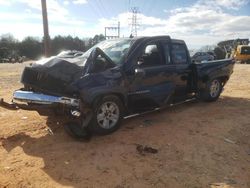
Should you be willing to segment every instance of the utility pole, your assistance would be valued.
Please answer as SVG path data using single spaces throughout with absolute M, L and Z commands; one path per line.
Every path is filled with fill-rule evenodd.
M 132 7 L 131 10 L 132 16 L 131 21 L 131 25 L 130 23 L 131 27 L 131 36 L 136 37 L 137 35 L 137 31 L 139 24 L 137 22 L 137 15 L 139 12 L 138 7 Z
M 120 23 L 119 21 L 117 27 L 105 27 L 105 39 L 106 39 L 120 38 Z M 117 31 L 117 35 L 108 35 L 107 32 L 108 31 L 110 30 L 114 30 Z
M 43 21 L 44 37 L 44 54 L 47 58 L 50 54 L 50 40 L 49 33 L 48 24 L 47 11 L 46 0 L 41 0 L 42 10 Z

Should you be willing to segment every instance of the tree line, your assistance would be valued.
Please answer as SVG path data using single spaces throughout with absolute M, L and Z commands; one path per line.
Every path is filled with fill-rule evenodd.
M 14 36 L 10 34 L 5 34 L 0 36 L 0 59 L 5 58 L 16 56 L 24 56 L 30 59 L 37 59 L 43 56 L 44 48 L 43 41 L 38 38 L 33 37 L 29 36 L 20 41 L 14 38 Z M 50 56 L 55 55 L 59 53 L 63 50 L 74 50 L 83 51 L 83 52 L 87 50 L 94 45 L 101 41 L 105 40 L 104 35 L 100 34 L 101 35 L 96 35 L 92 38 L 81 39 L 78 37 L 67 36 L 63 36 L 59 35 L 51 38 L 50 43 Z M 215 54 L 217 59 L 221 59 L 225 58 L 225 50 L 216 45 L 207 45 L 202 47 L 199 51 L 213 51 Z
M 41 39 L 35 37 L 29 36 L 25 38 L 21 41 L 17 40 L 13 35 L 9 34 L 5 34 L 0 36 L 0 58 L 6 58 L 14 56 L 24 56 L 30 59 L 37 59 L 43 56 L 44 48 L 43 44 L 43 40 L 39 40 Z M 52 38 L 51 37 L 50 44 L 50 55 L 55 55 L 59 53 L 63 50 L 74 50 L 83 51 L 83 52 L 87 50 L 94 45 L 101 41 L 105 40 L 105 39 L 104 35 L 100 34 L 101 35 L 96 35 L 92 38 L 81 39 L 78 37 L 67 36 L 63 36 L 59 35 Z

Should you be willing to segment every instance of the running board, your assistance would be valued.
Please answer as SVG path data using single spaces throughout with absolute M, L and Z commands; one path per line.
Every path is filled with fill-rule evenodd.
M 184 101 L 176 103 L 172 103 L 166 106 L 153 109 L 153 110 L 146 111 L 141 113 L 137 113 L 133 114 L 123 117 L 123 119 L 126 119 L 142 115 L 157 111 L 164 109 L 168 107 L 177 106 L 184 103 L 191 102 L 197 100 L 196 98 L 192 98 L 188 99 Z

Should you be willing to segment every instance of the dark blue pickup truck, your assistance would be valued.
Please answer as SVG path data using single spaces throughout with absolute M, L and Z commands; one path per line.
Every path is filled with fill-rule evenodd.
M 54 57 L 45 60 L 39 61 L 31 66 L 24 69 L 21 80 L 24 85 L 22 89 L 15 91 L 13 95 L 14 106 L 23 109 L 38 111 L 42 115 L 49 115 L 51 110 L 56 113 L 64 116 L 67 115 L 73 120 L 79 122 L 77 131 L 73 131 L 74 136 L 79 136 L 81 131 L 85 128 L 99 134 L 107 134 L 113 132 L 118 128 L 123 117 L 134 114 L 161 108 L 193 98 L 197 98 L 206 101 L 213 101 L 217 100 L 231 74 L 233 73 L 234 61 L 230 59 L 200 63 L 195 63 L 191 61 L 189 53 L 184 41 L 180 40 L 172 39 L 168 36 L 157 36 L 153 37 L 123 38 L 112 40 L 106 40 L 98 44 L 86 52 L 81 56 L 70 59 L 65 59 Z M 7 105 L 2 99 L 2 106 Z

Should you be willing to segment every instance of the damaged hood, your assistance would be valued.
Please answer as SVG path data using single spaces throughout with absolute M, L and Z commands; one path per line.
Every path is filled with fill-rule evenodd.
M 47 74 L 59 79 L 68 83 L 73 81 L 78 78 L 83 74 L 83 69 L 86 61 L 76 58 L 66 58 L 68 59 L 60 58 L 55 56 L 53 57 L 52 57 L 40 60 L 33 64 L 31 68 L 32 69 L 35 71 Z
M 39 72 L 43 72 L 68 83 L 72 82 L 78 79 L 82 76 L 83 76 L 87 73 L 93 72 L 95 68 L 97 63 L 96 62 L 98 56 L 104 58 L 105 60 L 100 62 L 102 68 L 105 69 L 115 66 L 115 65 L 112 61 L 101 49 L 97 47 L 92 50 L 88 55 L 89 56 L 83 56 L 72 58 L 62 58 L 57 56 L 53 56 L 49 58 L 45 58 L 38 61 L 33 64 L 31 68 Z M 104 65 L 108 63 L 108 66 Z
M 100 72 L 102 68 L 106 69 L 114 66 L 113 62 L 98 48 L 94 48 L 91 52 L 88 57 L 84 56 L 79 57 L 75 58 L 61 58 L 56 56 L 39 60 L 30 67 L 26 67 L 23 72 L 21 82 L 25 85 L 34 89 L 34 88 L 39 91 L 44 91 L 48 93 L 55 94 L 69 94 L 77 91 L 77 88 L 73 88 L 74 86 L 74 82 L 78 80 L 86 74 L 101 67 Z M 106 61 L 100 61 L 98 65 L 99 66 L 95 66 L 96 62 L 96 59 L 99 55 L 105 57 Z M 106 62 L 107 61 L 109 66 L 106 66 Z
M 25 67 L 22 75 L 21 82 L 26 86 L 33 89 L 32 90 L 44 92 L 54 94 L 61 94 L 75 92 L 73 88 L 71 88 L 71 83 L 79 79 L 83 76 L 84 72 L 84 68 L 85 62 L 80 59 L 76 58 L 68 59 L 61 58 L 54 56 L 56 57 L 52 57 L 40 60 L 35 63 L 30 67 Z
M 77 93 L 78 89 L 75 84 L 79 80 L 84 77 L 93 73 L 97 75 L 111 68 L 121 65 L 121 64 L 126 56 L 129 48 L 132 43 L 131 39 L 116 39 L 118 40 L 104 41 L 93 47 L 86 52 L 82 55 L 77 57 L 71 58 L 64 58 L 56 56 L 39 60 L 30 67 L 26 67 L 23 72 L 21 82 L 26 86 L 32 91 L 36 91 L 49 93 L 54 94 L 68 94 Z
M 69 63 L 74 64 L 78 66 L 83 67 L 85 64 L 87 60 L 87 57 L 82 57 L 68 58 L 64 58 L 56 56 L 52 56 L 48 58 L 43 58 L 35 62 L 32 66 L 32 67 L 41 66 L 51 66 L 51 65 L 56 63 L 57 61 L 57 63 L 61 61 L 65 61 Z

